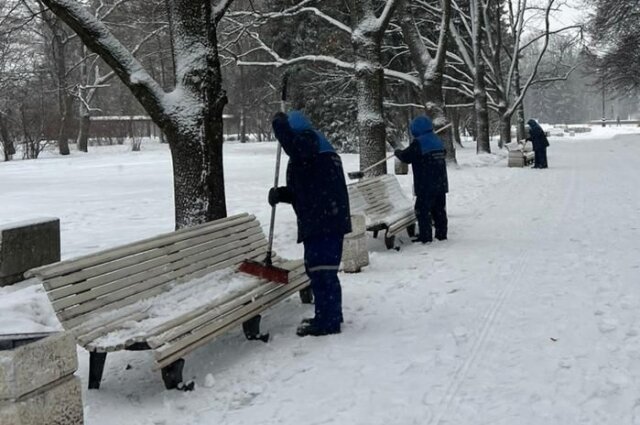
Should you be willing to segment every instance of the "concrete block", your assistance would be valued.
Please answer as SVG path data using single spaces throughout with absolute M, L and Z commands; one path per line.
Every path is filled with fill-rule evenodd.
M 23 273 L 30 269 L 60 261 L 60 224 L 57 218 L 36 219 L 28 222 L 14 223 L 0 227 L 0 286 L 14 283 L 23 279 Z
M 84 421 L 80 378 L 71 375 L 25 396 L 17 400 L 9 401 L 0 401 L 0 424 L 5 425 L 82 425 Z
M 364 215 L 351 215 L 352 232 L 345 236 L 343 246 L 342 267 L 345 272 L 355 273 L 361 271 L 361 268 L 369 264 L 369 259 L 367 247 L 366 232 L 366 221 Z
M 70 333 L 55 333 L 45 337 L 40 334 L 40 338 L 33 341 L 34 336 L 25 335 L 17 336 L 0 336 L 1 343 L 0 348 L 0 400 L 15 400 L 24 396 L 63 378 L 73 374 L 77 369 L 77 357 L 75 340 Z M 7 346 L 7 341 L 14 341 L 14 348 Z M 21 341 L 28 341 L 23 345 L 19 345 Z

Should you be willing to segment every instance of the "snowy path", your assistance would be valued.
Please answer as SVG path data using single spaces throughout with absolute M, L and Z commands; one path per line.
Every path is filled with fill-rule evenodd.
M 466 166 L 451 172 L 450 240 L 424 247 L 404 243 L 400 252 L 387 252 L 379 241 L 371 241 L 371 266 L 357 275 L 342 275 L 346 321 L 343 334 L 326 338 L 295 338 L 294 327 L 310 310 L 293 298 L 271 310 L 262 322 L 273 338 L 269 344 L 246 342 L 237 330 L 187 357 L 186 376 L 195 376 L 197 387 L 194 393 L 164 392 L 159 375 L 150 371 L 150 358 L 144 353 L 119 353 L 109 356 L 102 390 L 85 393 L 87 425 L 329 424 L 512 425 L 624 424 L 640 425 L 640 196 L 640 136 L 623 136 L 610 140 L 552 141 L 549 170 L 506 169 L 505 160 L 483 167 Z M 252 162 L 233 160 L 227 168 L 233 174 L 231 205 L 256 212 L 266 222 L 263 194 L 271 164 L 266 164 L 254 174 L 245 172 L 272 152 L 267 148 Z M 282 213 L 277 244 L 284 245 L 294 237 L 293 216 Z M 168 220 L 162 215 L 145 223 L 145 231 L 155 231 Z M 86 380 L 87 354 L 81 351 L 81 377 Z M 109 216 L 115 227 L 119 216 Z M 408 190 L 409 179 L 400 180 Z

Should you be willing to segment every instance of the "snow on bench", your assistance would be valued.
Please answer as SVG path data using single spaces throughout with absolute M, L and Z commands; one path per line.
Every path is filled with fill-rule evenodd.
M 284 285 L 262 280 L 236 271 L 239 264 L 246 259 L 262 260 L 266 254 L 267 241 L 259 223 L 253 215 L 241 214 L 85 256 L 30 270 L 26 276 L 42 283 L 63 327 L 74 335 L 78 344 L 90 352 L 89 389 L 99 388 L 107 352 L 123 350 L 152 350 L 154 354 L 154 369 L 161 369 L 166 389 L 176 388 L 182 381 L 183 357 L 228 330 L 242 323 L 246 338 L 267 341 L 268 335 L 259 334 L 260 312 L 299 291 L 303 301 L 310 302 L 309 281 L 302 261 L 289 261 L 274 256 L 274 264 L 290 270 L 289 283 Z
M 366 219 L 367 230 L 372 231 L 376 238 L 380 230 L 385 230 L 385 244 L 388 249 L 394 248 L 395 235 L 406 229 L 410 236 L 415 235 L 415 224 L 416 220 L 413 202 L 406 197 L 395 176 L 388 174 L 364 180 L 348 185 L 351 210 L 353 214 L 363 214 Z
M 535 157 L 535 153 L 533 151 L 532 144 L 529 142 L 519 142 L 515 141 L 510 143 L 504 144 L 508 152 L 508 167 L 523 167 L 533 162 Z

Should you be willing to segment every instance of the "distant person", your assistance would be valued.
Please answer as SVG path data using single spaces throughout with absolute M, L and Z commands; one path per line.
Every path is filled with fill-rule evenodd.
M 287 169 L 285 187 L 273 188 L 269 191 L 268 201 L 271 206 L 281 202 L 292 204 L 297 217 L 298 243 L 303 242 L 305 268 L 310 280 L 315 302 L 315 317 L 303 320 L 297 331 L 298 336 L 319 336 L 340 333 L 342 319 L 342 296 L 338 272 L 342 254 L 344 234 L 351 232 L 351 224 L 348 194 L 341 159 L 325 136 L 314 128 L 308 119 L 299 111 L 292 111 L 287 114 L 281 112 L 276 114 L 272 124 L 275 136 L 290 159 Z
M 621 124 L 621 121 L 619 116 L 617 116 L 616 123 L 617 121 L 617 123 L 618 128 Z
M 434 133 L 432 121 L 427 116 L 418 116 L 412 121 L 410 128 L 413 139 L 409 146 L 403 150 L 397 149 L 394 155 L 403 162 L 412 164 L 415 191 L 416 197 L 415 210 L 419 228 L 419 236 L 412 241 L 416 242 L 427 243 L 432 242 L 432 220 L 435 227 L 435 239 L 442 240 L 447 240 L 448 222 L 446 208 L 446 195 L 448 191 L 448 180 L 445 156 L 446 152 L 443 144 L 439 137 Z
M 547 154 L 546 150 L 549 145 L 548 140 L 544 131 L 535 120 L 531 119 L 527 123 L 530 129 L 529 136 L 526 140 L 531 141 L 535 155 L 534 164 L 533 168 L 548 168 L 547 158 Z

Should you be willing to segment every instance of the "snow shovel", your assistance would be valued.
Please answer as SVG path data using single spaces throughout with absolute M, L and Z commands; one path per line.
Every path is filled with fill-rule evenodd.
M 396 154 L 392 154 L 381 160 L 375 163 L 361 171 L 349 172 L 348 175 L 349 179 L 362 179 L 365 173 L 379 165 L 393 158 Z M 450 127 L 453 123 L 450 123 L 438 129 L 435 133 L 437 134 L 446 129 Z
M 269 231 L 268 240 L 268 247 L 265 259 L 261 262 L 252 260 L 245 260 L 240 266 L 238 270 L 245 273 L 264 279 L 278 283 L 285 284 L 289 283 L 288 275 L 290 271 L 273 265 L 272 258 L 272 251 L 274 232 L 276 205 L 272 206 Z M 281 154 L 282 148 L 279 142 L 277 142 L 277 148 L 275 174 L 273 187 L 277 188 L 279 183 L 279 179 L 281 159 Z M 281 112 L 286 112 L 287 86 L 289 74 L 285 72 L 282 82 Z

